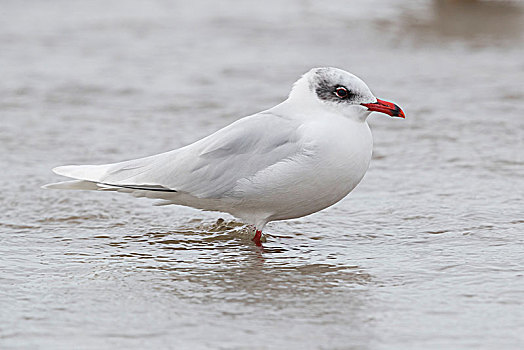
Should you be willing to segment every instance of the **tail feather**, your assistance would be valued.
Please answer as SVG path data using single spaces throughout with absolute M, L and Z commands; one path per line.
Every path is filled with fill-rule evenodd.
M 99 190 L 99 186 L 95 183 L 90 181 L 80 180 L 74 180 L 70 181 L 66 181 L 55 183 L 53 183 L 42 186 L 42 188 L 47 189 L 56 189 L 79 190 Z
M 49 189 L 83 190 L 114 191 L 128 193 L 134 196 L 161 199 L 171 199 L 178 191 L 162 185 L 155 181 L 147 182 L 140 180 L 133 179 L 134 176 L 145 170 L 150 158 L 140 159 L 111 164 L 97 165 L 74 165 L 60 166 L 53 169 L 56 174 L 72 178 L 73 180 L 49 184 L 41 187 Z
M 69 165 L 65 166 L 60 166 L 53 169 L 56 174 L 81 180 L 85 180 L 95 182 L 99 182 L 103 176 L 107 174 L 108 169 L 110 165 Z

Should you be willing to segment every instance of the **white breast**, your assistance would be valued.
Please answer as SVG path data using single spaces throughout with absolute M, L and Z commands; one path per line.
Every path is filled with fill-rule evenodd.
M 295 156 L 268 167 L 251 178 L 240 180 L 234 191 L 243 198 L 242 203 L 229 211 L 234 215 L 251 222 L 282 220 L 304 216 L 316 212 L 334 204 L 346 196 L 360 182 L 368 168 L 372 151 L 372 138 L 367 122 L 355 121 L 342 117 L 329 120 L 314 120 L 304 123 L 300 130 L 304 141 L 302 151 Z

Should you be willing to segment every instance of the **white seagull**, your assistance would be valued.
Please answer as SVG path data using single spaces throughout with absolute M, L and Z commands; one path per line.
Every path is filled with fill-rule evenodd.
M 291 219 L 309 215 L 337 203 L 356 187 L 368 169 L 372 154 L 372 136 L 366 119 L 372 111 L 382 112 L 391 116 L 405 118 L 404 113 L 397 105 L 376 98 L 364 82 L 356 76 L 336 68 L 325 67 L 311 69 L 294 84 L 288 98 L 283 102 L 267 110 L 242 118 L 210 135 L 185 147 L 152 156 L 105 165 L 71 165 L 54 168 L 55 173 L 75 179 L 75 180 L 49 184 L 43 188 L 114 191 L 129 193 L 135 196 L 162 199 L 161 204 L 183 205 L 204 210 L 226 212 L 254 226 L 256 232 L 253 240 L 259 247 L 263 228 L 270 221 Z

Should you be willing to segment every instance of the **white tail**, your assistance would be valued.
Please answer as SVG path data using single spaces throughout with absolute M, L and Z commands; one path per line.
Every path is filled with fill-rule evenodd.
M 77 190 L 98 190 L 99 186 L 95 183 L 90 181 L 78 180 L 73 180 L 71 181 L 67 181 L 49 184 L 42 186 L 42 188 L 47 189 L 56 189 Z
M 60 166 L 53 169 L 53 171 L 57 174 L 81 180 L 86 180 L 95 182 L 99 182 L 103 176 L 107 174 L 108 169 L 111 164 L 106 165 L 74 165 Z

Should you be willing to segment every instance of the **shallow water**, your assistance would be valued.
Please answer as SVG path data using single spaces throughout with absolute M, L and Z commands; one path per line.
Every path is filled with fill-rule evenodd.
M 260 3 L 215 2 L 105 1 L 75 2 L 57 1 L 4 1 L 0 10 L 0 144 L 1 148 L 0 243 L 0 348 L 5 349 L 114 348 L 249 349 L 521 349 L 524 342 L 524 183 L 524 118 L 522 114 L 524 70 L 524 5 L 519 2 L 485 1 L 368 1 L 348 6 L 347 2 L 267 1 Z M 279 103 L 300 74 L 318 65 L 334 65 L 362 76 L 377 96 L 400 104 L 406 113 L 406 121 L 376 115 L 369 117 L 375 141 L 374 159 L 364 181 L 346 199 L 331 208 L 304 218 L 269 224 L 263 252 L 254 246 L 242 224 L 225 215 L 178 207 L 153 207 L 151 201 L 108 193 L 45 191 L 38 186 L 59 179 L 49 171 L 53 166 L 75 163 L 104 163 L 148 155 L 183 146 L 239 118 Z

